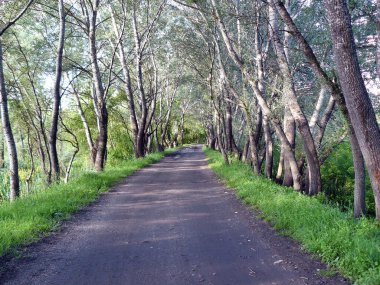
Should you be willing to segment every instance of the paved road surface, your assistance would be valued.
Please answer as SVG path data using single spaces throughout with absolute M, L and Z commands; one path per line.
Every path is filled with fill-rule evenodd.
M 118 185 L 110 192 L 103 195 L 98 202 L 78 214 L 70 221 L 65 223 L 61 230 L 37 244 L 27 248 L 23 258 L 8 262 L 5 266 L 5 273 L 0 278 L 0 284 L 49 284 L 76 285 L 85 284 L 172 285 L 213 284 L 217 285 L 264 284 L 347 284 L 340 276 L 327 278 L 318 273 L 318 269 L 325 268 L 322 264 L 301 251 L 296 243 L 287 238 L 279 236 L 264 222 L 254 217 L 253 213 L 238 201 L 232 191 L 222 186 L 209 168 L 200 147 L 187 148 L 160 161 L 161 162 L 141 170 Z

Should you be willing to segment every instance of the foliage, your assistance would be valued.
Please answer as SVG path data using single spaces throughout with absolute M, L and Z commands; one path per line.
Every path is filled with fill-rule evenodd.
M 351 212 L 353 207 L 355 175 L 350 144 L 347 142 L 340 144 L 337 148 L 321 168 L 321 173 L 323 185 L 323 193 L 319 198 L 325 202 L 337 205 L 343 210 L 347 210 Z M 370 182 L 368 175 L 366 176 L 366 197 L 367 213 L 371 216 L 375 216 L 375 208 L 374 199 Z
M 323 260 L 339 270 L 346 276 L 358 284 L 376 285 L 380 283 L 380 231 L 378 222 L 369 218 L 355 220 L 350 213 L 341 212 L 338 208 L 321 203 L 317 198 L 305 196 L 286 187 L 280 186 L 265 178 L 255 176 L 249 166 L 239 161 L 233 161 L 231 165 L 226 165 L 218 152 L 207 149 L 204 151 L 208 157 L 211 168 L 225 181 L 228 186 L 235 189 L 238 196 L 248 204 L 254 206 L 260 210 L 264 218 L 283 233 L 300 241 L 305 249 L 319 255 Z

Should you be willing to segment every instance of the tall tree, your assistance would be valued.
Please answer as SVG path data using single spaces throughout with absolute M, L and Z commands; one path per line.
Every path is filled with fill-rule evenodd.
M 4 69 L 3 63 L 4 59 L 2 43 L 2 37 L 5 32 L 13 25 L 25 14 L 27 10 L 32 4 L 34 0 L 29 0 L 26 4 L 16 16 L 12 19 L 4 24 L 4 26 L 0 28 L 0 108 L 3 131 L 7 146 L 9 162 L 10 178 L 10 199 L 14 200 L 20 195 L 19 174 L 18 159 L 16 146 L 9 115 L 8 102 L 8 96 L 6 86 L 5 84 Z
M 324 1 L 326 8 L 331 31 L 331 37 L 333 42 L 334 54 L 334 58 L 348 111 L 361 150 L 367 167 L 375 197 L 376 209 L 376 217 L 380 220 L 380 131 L 372 104 L 364 83 L 359 64 L 352 28 L 350 14 L 345 0 L 334 0 L 328 1 Z
M 61 101 L 61 89 L 62 69 L 63 57 L 65 38 L 65 25 L 66 25 L 64 1 L 62 0 L 58 0 L 58 6 L 60 23 L 59 34 L 59 40 L 57 53 L 56 66 L 55 79 L 53 95 L 54 100 L 53 107 L 52 119 L 50 133 L 50 141 L 49 139 L 51 161 L 52 179 L 55 180 L 59 180 L 60 176 L 60 170 L 58 154 L 57 149 L 57 145 L 58 123 Z

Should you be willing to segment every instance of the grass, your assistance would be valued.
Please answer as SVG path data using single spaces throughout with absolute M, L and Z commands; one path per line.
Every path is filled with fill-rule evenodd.
M 275 228 L 301 242 L 302 246 L 308 251 L 317 254 L 324 261 L 357 284 L 374 285 L 380 284 L 380 232 L 379 223 L 373 219 L 365 218 L 355 220 L 350 212 L 341 212 L 338 208 L 324 204 L 315 197 L 309 197 L 294 191 L 290 188 L 278 185 L 266 178 L 255 176 L 248 165 L 235 160 L 231 165 L 226 165 L 218 152 L 205 149 L 211 167 L 222 180 L 230 187 L 235 189 L 238 197 L 261 211 L 263 217 L 272 224 Z
M 63 220 L 68 219 L 70 215 L 97 199 L 101 193 L 106 191 L 116 182 L 130 175 L 137 170 L 162 159 L 165 153 L 156 153 L 148 155 L 144 158 L 140 159 L 133 159 L 123 162 L 119 165 L 110 167 L 101 173 L 91 172 L 85 173 L 74 179 L 67 184 L 57 184 L 50 187 L 45 190 L 36 192 L 27 196 L 20 198 L 13 202 L 5 202 L 0 205 L 0 257 L 8 254 L 15 255 L 18 248 L 36 241 L 58 227 Z M 171 152 L 174 150 L 170 150 L 166 152 Z

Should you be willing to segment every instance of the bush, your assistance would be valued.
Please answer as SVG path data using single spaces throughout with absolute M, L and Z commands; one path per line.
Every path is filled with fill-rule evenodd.
M 344 211 L 352 211 L 353 207 L 354 193 L 354 185 L 355 181 L 354 176 L 354 168 L 350 144 L 347 142 L 340 144 L 331 156 L 325 162 L 321 168 L 321 172 L 323 189 L 323 195 L 320 196 L 320 199 L 325 202 L 337 205 Z M 367 213 L 371 216 L 375 216 L 375 207 L 373 194 L 368 175 L 366 177 L 366 195 Z

